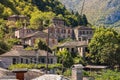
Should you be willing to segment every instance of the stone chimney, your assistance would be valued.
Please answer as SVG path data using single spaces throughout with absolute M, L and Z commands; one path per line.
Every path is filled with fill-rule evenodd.
M 77 65 L 73 65 L 72 68 L 72 80 L 83 80 L 83 72 L 82 71 L 84 67 L 80 64 L 75 64 Z

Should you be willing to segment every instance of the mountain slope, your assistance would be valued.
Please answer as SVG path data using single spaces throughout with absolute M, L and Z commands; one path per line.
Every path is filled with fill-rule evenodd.
M 85 3 L 83 13 L 86 14 L 89 21 L 90 22 L 93 24 L 99 25 L 100 24 L 105 24 L 107 26 L 120 26 L 120 7 L 119 3 L 120 5 L 120 0 L 85 0 Z M 81 7 L 83 3 L 84 0 L 68 0 L 70 1 L 66 0 L 59 0 L 64 4 L 65 4 L 67 8 L 71 10 L 71 9 L 75 11 L 79 11 L 77 12 L 81 13 L 81 8 L 83 7 Z

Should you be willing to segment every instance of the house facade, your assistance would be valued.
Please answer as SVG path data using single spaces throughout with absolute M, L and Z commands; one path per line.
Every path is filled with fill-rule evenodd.
M 62 51 L 60 50 L 65 49 L 66 49 L 73 55 L 79 55 L 83 57 L 84 57 L 86 52 L 88 52 L 87 45 L 88 47 L 88 43 L 84 41 L 80 42 L 81 41 L 72 41 L 70 42 L 66 42 L 62 44 L 57 46 L 58 50 Z
M 14 46 L 10 51 L 1 55 L 0 54 L 0 59 L 5 65 L 7 69 L 10 65 L 15 64 L 23 63 L 26 64 L 37 63 L 41 63 L 45 64 L 47 60 L 46 61 L 47 57 L 46 59 L 47 55 L 47 52 L 43 50 L 33 51 L 35 50 L 27 51 L 29 50 L 25 50 L 24 51 L 23 46 Z M 52 64 L 57 63 L 57 58 L 54 54 L 50 53 L 48 53 L 48 57 L 49 55 L 48 60 L 48 64 Z
M 29 29 L 25 27 L 15 30 L 15 36 L 14 34 L 15 37 L 20 39 L 24 37 L 29 34 L 33 34 L 32 33 L 36 32 L 36 30 Z
M 75 37 L 77 41 L 85 41 L 89 42 L 93 36 L 94 32 L 94 29 L 90 28 L 91 27 L 82 26 L 78 26 L 78 27 L 74 29 L 74 31 Z
M 73 29 L 68 27 L 57 26 L 53 26 L 48 29 L 50 31 L 48 31 L 51 36 L 53 36 L 59 40 L 65 39 L 68 38 L 72 38 L 73 36 Z
M 13 15 L 9 17 L 8 16 L 8 21 L 15 21 L 13 22 L 20 21 L 24 21 L 24 20 L 28 21 L 29 19 L 27 16 L 23 15 Z
M 48 38 L 48 34 L 44 32 L 40 31 L 37 31 L 33 33 L 27 35 L 22 39 L 25 45 L 26 44 L 32 46 L 35 44 L 35 40 L 39 38 L 45 41 L 47 45 L 48 41 L 49 41 L 49 47 L 52 47 L 58 44 L 58 43 L 57 39 L 52 36 L 49 36 L 49 40 Z
M 94 32 L 94 29 L 93 29 L 89 27 L 83 26 L 79 26 L 75 28 L 73 28 L 65 26 L 65 24 L 64 20 L 57 18 L 53 18 L 52 21 L 53 25 L 42 31 L 34 30 L 28 29 L 24 27 L 24 28 L 19 29 L 15 31 L 15 36 L 16 38 L 20 38 L 21 39 L 23 44 L 26 44 L 32 46 L 34 45 L 36 39 L 39 38 L 43 39 L 47 44 L 49 40 L 49 47 L 52 47 L 59 44 L 57 43 L 61 40 L 69 38 L 76 40 L 74 41 L 69 43 L 70 45 L 71 43 L 71 45 L 67 46 L 63 46 L 65 45 L 61 46 L 61 45 L 57 47 L 61 47 L 59 49 L 62 47 L 62 48 L 66 48 L 69 49 L 70 52 L 78 53 L 82 56 L 84 56 L 85 52 L 86 54 L 86 50 L 88 51 L 87 47 L 90 41 L 93 36 Z M 76 44 L 77 45 L 74 45 L 72 44 Z M 62 43 L 65 44 L 67 43 Z M 85 42 L 85 46 L 84 44 Z
M 88 45 L 93 36 L 94 32 L 94 29 L 93 29 L 89 27 L 82 26 L 78 26 L 78 27 L 74 29 L 74 33 L 75 41 L 70 42 L 66 42 L 62 44 L 57 46 L 59 50 L 63 50 L 61 49 L 65 48 L 72 54 L 76 54 L 76 53 L 83 57 L 87 54 L 85 53 L 88 53 L 89 52 L 88 47 Z
M 59 40 L 57 41 L 68 38 L 72 38 L 73 36 L 73 29 L 70 27 L 65 26 L 65 24 L 64 20 L 56 18 L 54 18 L 53 21 L 53 25 L 51 26 L 45 30 L 43 31 L 49 33 L 49 35 L 53 36 Z

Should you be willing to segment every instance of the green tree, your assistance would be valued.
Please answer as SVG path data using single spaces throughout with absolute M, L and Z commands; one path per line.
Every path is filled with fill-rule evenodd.
M 120 58 L 120 53 L 119 53 L 120 51 L 120 41 L 119 34 L 117 32 L 110 28 L 99 28 L 97 29 L 96 30 L 92 39 L 89 45 L 89 49 L 91 54 L 90 59 L 91 59 L 93 63 L 100 64 L 106 64 L 112 67 L 113 66 L 119 63 L 116 62 L 118 62 L 117 58 L 119 54 L 119 58 L 118 59 Z
M 82 16 L 80 15 L 77 16 L 78 24 L 79 25 L 83 25 L 83 23 Z
M 30 24 L 31 28 L 36 29 L 43 29 L 43 27 L 46 27 L 47 25 L 47 28 L 49 24 L 50 26 L 51 20 L 55 15 L 54 13 L 50 12 L 44 12 L 44 13 L 40 11 L 36 12 L 35 12 L 32 14 L 30 15 L 32 16 L 30 20 Z M 35 15 L 37 16 L 34 16 Z
M 83 14 L 82 19 L 83 25 L 86 26 L 87 26 L 88 22 L 87 18 L 85 14 Z
M 120 75 L 119 77 L 120 73 L 120 72 L 109 70 L 105 71 L 102 71 L 100 76 L 99 74 L 93 75 L 95 76 L 95 80 L 120 80 Z
M 2 54 L 8 51 L 9 49 L 8 45 L 3 41 L 0 41 L 0 54 Z
M 40 39 L 36 39 L 35 45 L 34 45 L 36 49 L 39 49 L 47 51 L 48 49 L 49 52 L 53 52 L 51 50 L 44 41 L 45 40 L 43 40 L 39 38 Z
M 68 49 L 62 49 L 62 50 L 57 52 L 58 60 L 59 63 L 63 64 L 63 66 L 68 68 L 72 66 L 73 64 L 73 57 L 72 59 L 71 54 L 66 50 Z

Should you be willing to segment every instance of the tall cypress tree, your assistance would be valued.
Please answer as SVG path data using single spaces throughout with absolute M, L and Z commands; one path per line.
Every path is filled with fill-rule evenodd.
M 78 25 L 83 25 L 83 20 L 81 15 L 79 15 L 78 18 Z
M 87 18 L 85 14 L 83 14 L 82 19 L 83 25 L 86 26 L 87 26 L 88 22 Z

